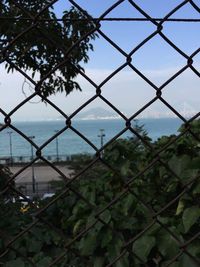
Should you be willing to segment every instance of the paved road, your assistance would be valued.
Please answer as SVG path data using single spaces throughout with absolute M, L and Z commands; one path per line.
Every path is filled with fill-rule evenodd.
M 48 182 L 54 180 L 59 180 L 61 175 L 49 166 L 34 166 L 34 174 L 36 182 Z M 16 177 L 15 182 L 18 183 L 22 183 L 31 182 L 32 180 L 32 169 L 33 168 L 29 167 L 26 169 Z M 70 169 L 66 166 L 64 166 L 56 165 L 56 166 L 66 177 L 70 178 L 70 177 L 72 174 L 72 170 L 68 170 Z M 10 168 L 13 174 L 17 173 L 17 172 L 23 168 L 24 167 L 16 166 L 15 166 Z

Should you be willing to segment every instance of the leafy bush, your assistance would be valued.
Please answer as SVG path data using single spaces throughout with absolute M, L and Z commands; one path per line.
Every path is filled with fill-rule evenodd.
M 146 266 L 199 267 L 200 251 L 199 229 L 200 223 L 200 173 L 199 169 L 200 163 L 199 140 L 193 137 L 193 132 L 189 132 L 172 143 L 176 136 L 164 137 L 153 143 L 148 140 L 150 146 L 146 146 L 140 141 L 133 138 L 128 140 L 120 139 L 116 141 L 104 151 L 103 160 L 107 163 L 107 168 L 100 162 L 91 169 L 84 172 L 79 179 L 68 185 L 69 190 L 39 215 L 37 209 L 32 208 L 22 215 L 16 210 L 16 206 L 8 208 L 15 209 L 15 214 L 2 214 L 4 223 L 0 226 L 3 232 L 8 231 L 11 239 L 27 226 L 39 218 L 39 222 L 9 247 L 9 251 L 2 259 L 4 266 L 32 266 L 24 257 L 30 260 L 37 266 L 46 266 L 64 252 L 62 260 L 52 266 L 88 266 L 101 267 L 106 266 L 119 258 L 112 266 L 123 267 L 129 266 L 140 267 Z M 84 164 L 85 159 L 81 158 L 81 163 L 76 171 L 79 172 Z M 40 202 L 40 210 L 47 204 L 48 199 Z M 3 236 L 1 248 L 5 248 L 6 240 Z M 112 170 L 108 166 L 113 166 Z M 8 219 L 10 219 L 8 228 Z

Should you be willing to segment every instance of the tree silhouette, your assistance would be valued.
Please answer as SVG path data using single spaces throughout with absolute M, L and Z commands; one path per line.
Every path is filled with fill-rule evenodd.
M 56 1 L 44 0 L 46 1 L 34 0 L 18 0 L 14 1 L 8 0 L 2 0 L 0 4 L 0 14 L 1 20 L 0 27 L 1 53 L 0 57 L 1 63 L 5 62 L 5 67 L 8 72 L 16 70 L 20 70 L 31 76 L 30 78 L 37 82 L 33 84 L 43 100 L 48 96 L 57 92 L 64 92 L 68 94 L 75 89 L 81 90 L 80 86 L 74 79 L 80 71 L 84 71 L 80 63 L 87 63 L 89 59 L 88 55 L 88 51 L 93 49 L 92 41 L 97 37 L 95 32 L 96 26 L 93 22 L 86 20 L 79 21 L 87 17 L 75 8 L 71 7 L 68 11 L 64 11 L 61 19 L 58 19 L 51 4 Z

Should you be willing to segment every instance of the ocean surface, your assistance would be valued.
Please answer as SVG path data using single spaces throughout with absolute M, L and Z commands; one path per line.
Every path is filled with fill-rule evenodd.
M 74 131 L 70 129 L 66 130 L 57 137 L 57 145 L 56 143 L 56 139 L 52 140 L 49 144 L 42 149 L 42 154 L 46 156 L 51 155 L 56 155 L 57 147 L 59 155 L 71 155 L 81 153 L 95 153 L 95 150 L 84 140 L 76 133 L 78 132 L 83 135 L 99 149 L 101 146 L 100 129 L 104 129 L 104 133 L 103 142 L 104 144 L 113 138 L 125 128 L 125 121 L 118 119 L 113 119 L 111 120 L 87 120 L 73 121 L 72 124 Z M 33 142 L 39 146 L 43 145 L 46 141 L 54 135 L 56 131 L 63 129 L 66 126 L 64 121 L 40 121 L 36 122 L 16 122 L 12 124 L 26 136 L 34 136 Z M 7 128 L 0 132 L 0 157 L 10 157 L 10 136 L 8 132 L 12 131 L 11 138 L 11 146 L 13 157 L 18 156 L 31 156 L 31 145 L 21 136 L 12 129 Z M 137 121 L 137 125 L 144 125 L 144 129 L 148 132 L 149 137 L 155 140 L 164 135 L 176 134 L 182 122 L 180 119 L 170 118 L 164 118 L 160 119 L 141 119 Z M 130 131 L 126 131 L 121 137 L 126 138 L 130 137 L 133 135 Z M 132 126 L 134 126 L 134 122 L 132 122 Z

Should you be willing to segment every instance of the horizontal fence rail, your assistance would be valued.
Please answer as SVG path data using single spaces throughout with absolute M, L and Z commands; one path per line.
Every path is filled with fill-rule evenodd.
M 10 165 L 15 164 L 19 164 L 31 162 L 35 157 L 32 158 L 31 156 L 13 156 L 12 158 L 10 157 L 0 157 L 0 164 L 6 164 Z M 60 156 L 54 155 L 48 155 L 44 156 L 48 161 L 53 162 L 65 162 L 70 161 L 74 158 L 78 157 L 78 155 L 76 154 L 74 155 L 58 155 Z M 44 161 L 38 160 L 37 164 L 38 163 L 42 163 Z
M 200 173 L 199 169 L 200 145 L 199 111 L 188 119 L 177 110 L 164 98 L 163 93 L 167 86 L 177 79 L 189 68 L 198 80 L 200 76 L 198 64 L 193 64 L 200 54 L 200 47 L 188 55 L 166 35 L 163 29 L 168 22 L 172 23 L 196 24 L 200 22 L 199 18 L 184 18 L 176 17 L 176 12 L 181 11 L 187 5 L 199 15 L 200 9 L 197 1 L 188 0 L 180 1 L 163 17 L 152 17 L 140 6 L 139 1 L 127 0 L 114 1 L 99 17 L 93 17 L 87 13 L 78 1 L 65 1 L 72 6 L 72 11 L 61 18 L 49 13 L 52 7 L 62 1 L 7 1 L 0 2 L 0 21 L 4 26 L 0 28 L 0 64 L 19 73 L 30 83 L 34 91 L 9 112 L 0 108 L 0 114 L 3 120 L 0 126 L 0 134 L 9 128 L 29 143 L 34 152 L 32 157 L 12 157 L 0 158 L 0 189 L 1 213 L 0 231 L 1 235 L 0 250 L 0 266 L 62 266 L 87 266 L 102 267 L 117 266 L 152 267 L 156 266 L 165 267 L 200 266 Z M 158 35 L 168 45 L 185 61 L 184 65 L 159 87 L 134 65 L 134 55 Z M 138 110 L 128 117 L 102 94 L 103 87 L 127 66 L 154 92 L 154 97 Z M 37 97 L 59 113 L 65 121 L 63 128 L 57 131 L 40 146 L 35 143 L 33 138 L 17 128 L 13 123 L 14 114 L 30 101 L 33 101 Z M 97 99 L 101 101 L 116 113 L 124 122 L 123 129 L 107 142 L 103 143 L 103 131 L 101 138 L 101 148 L 96 147 L 91 140 L 74 126 L 73 121 L 78 114 Z M 183 122 L 180 132 L 174 136 L 162 138 L 156 142 L 152 142 L 139 126 L 133 126 L 136 118 L 158 100 Z M 95 54 L 95 38 L 101 38 L 124 59 L 123 63 L 99 84 L 88 76 L 78 62 L 88 61 L 87 56 L 81 55 L 84 49 L 89 50 L 93 41 Z M 128 53 L 104 32 L 101 22 L 135 21 L 134 27 L 138 27 L 140 21 L 154 26 L 154 30 Z M 73 80 L 78 74 L 93 87 L 95 93 L 71 114 L 67 114 L 49 98 L 55 87 L 58 92 L 67 90 L 66 94 L 80 87 Z M 45 155 L 44 150 L 51 142 L 69 130 L 78 136 L 94 150 L 94 155 Z M 43 164 L 57 174 L 60 179 L 51 183 L 35 181 L 34 171 L 37 164 Z M 126 2 L 142 17 L 113 17 L 110 13 L 121 7 Z M 34 71 L 41 74 L 38 81 L 29 75 L 28 68 L 24 63 L 27 58 Z M 31 169 L 31 182 L 19 183 L 17 179 L 29 169 Z M 64 172 L 57 163 L 70 164 L 74 175 Z M 21 166 L 13 174 L 6 165 L 17 165 Z M 122 135 L 129 130 L 133 134 L 133 138 L 123 139 Z M 52 66 L 47 66 L 48 60 L 52 61 Z M 35 58 L 39 64 L 34 66 Z

